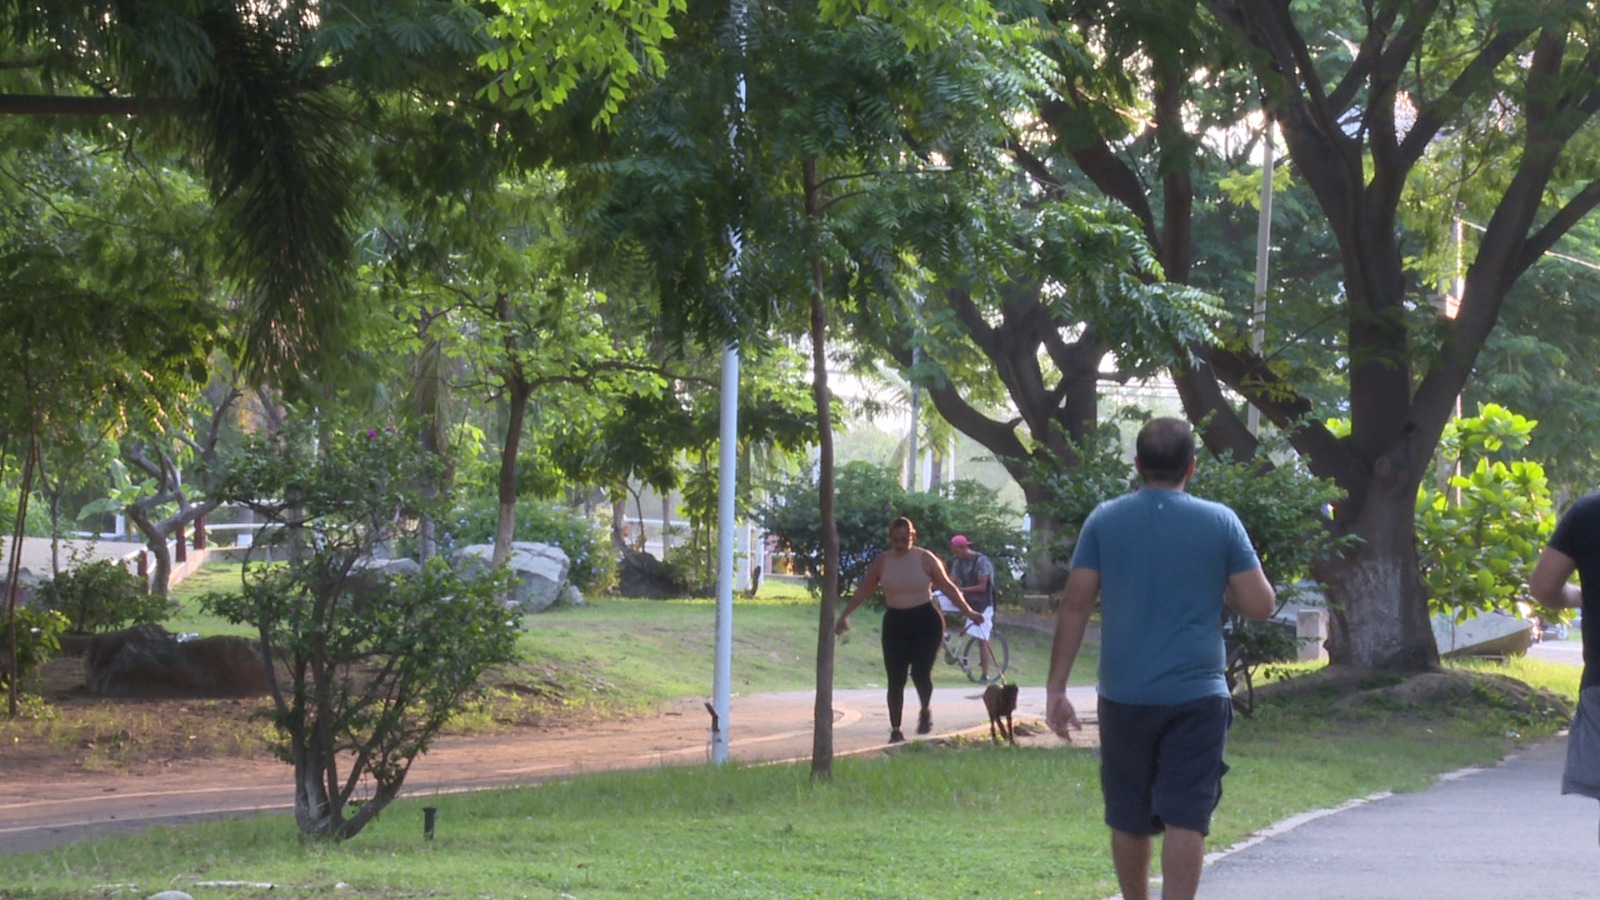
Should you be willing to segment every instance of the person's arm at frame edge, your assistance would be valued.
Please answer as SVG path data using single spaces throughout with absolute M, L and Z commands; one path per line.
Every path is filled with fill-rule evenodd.
M 1547 546 L 1541 553 L 1529 578 L 1528 588 L 1531 595 L 1543 606 L 1549 609 L 1578 608 L 1582 606 L 1582 594 L 1580 585 L 1571 583 L 1570 579 L 1576 570 L 1576 561 L 1563 552 Z

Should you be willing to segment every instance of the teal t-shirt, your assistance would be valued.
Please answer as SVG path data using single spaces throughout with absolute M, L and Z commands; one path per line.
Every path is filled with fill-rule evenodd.
M 1148 487 L 1099 505 L 1084 522 L 1070 567 L 1096 570 L 1100 576 L 1102 642 L 1098 676 L 1098 693 L 1118 703 L 1148 705 L 1173 704 L 1209 696 L 1228 696 L 1221 622 L 1227 579 L 1261 566 L 1242 523 L 1230 508 L 1180 491 Z

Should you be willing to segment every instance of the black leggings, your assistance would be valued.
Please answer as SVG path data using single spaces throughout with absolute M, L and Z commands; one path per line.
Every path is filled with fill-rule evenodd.
M 883 618 L 882 647 L 887 677 L 887 703 L 891 728 L 898 731 L 901 727 L 907 674 L 915 686 L 923 710 L 927 709 L 932 697 L 933 686 L 931 674 L 941 642 L 944 619 L 932 602 L 910 608 L 888 608 Z

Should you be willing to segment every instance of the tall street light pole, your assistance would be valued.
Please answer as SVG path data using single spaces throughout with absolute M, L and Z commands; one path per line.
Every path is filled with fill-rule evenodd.
M 737 419 L 740 357 L 737 344 L 731 341 L 724 346 L 720 402 L 719 481 L 718 504 L 718 564 L 715 655 L 710 743 L 712 761 L 719 764 L 727 762 L 729 755 L 729 711 L 731 700 L 732 619 L 736 516 Z M 743 62 L 745 47 L 745 0 L 732 0 L 730 7 L 734 26 L 736 51 L 739 60 L 729 127 L 729 144 L 735 178 L 743 181 L 743 157 L 738 143 L 746 107 L 746 86 Z M 730 291 L 739 270 L 742 247 L 742 222 L 737 220 L 729 229 L 730 258 L 728 269 Z
M 1272 120 L 1267 118 L 1263 135 L 1263 168 L 1257 243 L 1257 258 L 1252 319 L 1251 349 L 1259 360 L 1264 347 L 1267 283 L 1270 255 L 1270 244 L 1273 197 L 1274 129 Z M 1247 409 L 1247 429 L 1252 436 L 1259 435 L 1261 413 L 1253 402 Z

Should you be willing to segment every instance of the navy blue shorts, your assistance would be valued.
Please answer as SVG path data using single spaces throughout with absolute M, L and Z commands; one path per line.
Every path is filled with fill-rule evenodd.
M 1098 702 L 1101 749 L 1101 778 L 1106 823 L 1113 829 L 1137 836 L 1156 835 L 1171 826 L 1208 834 L 1211 817 L 1222 796 L 1222 779 L 1229 768 L 1223 760 L 1233 707 L 1229 698 L 1207 697 L 1174 705 L 1126 705 L 1101 697 Z

